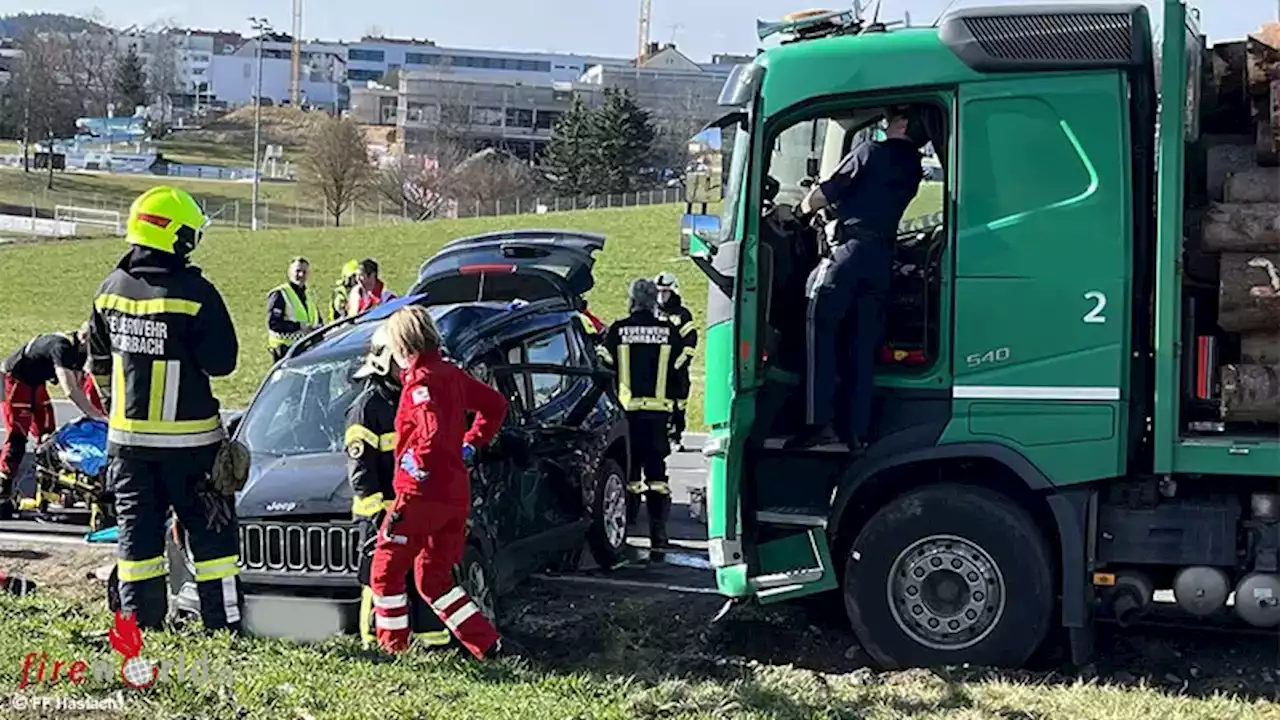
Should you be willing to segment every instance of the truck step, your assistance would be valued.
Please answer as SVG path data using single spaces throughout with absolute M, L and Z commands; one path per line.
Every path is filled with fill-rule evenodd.
M 816 508 L 772 506 L 758 509 L 755 516 L 759 522 L 776 525 L 825 528 L 827 524 L 827 515 L 815 512 Z
M 753 587 L 758 590 L 763 590 L 783 588 L 815 582 L 822 579 L 824 572 L 822 568 L 805 568 L 758 576 L 750 580 Z
M 768 438 L 762 443 L 762 448 L 766 450 L 782 451 L 793 453 L 821 453 L 848 454 L 850 451 L 846 444 L 840 443 L 803 448 L 786 448 L 785 445 L 791 438 L 789 435 L 784 437 L 778 437 Z

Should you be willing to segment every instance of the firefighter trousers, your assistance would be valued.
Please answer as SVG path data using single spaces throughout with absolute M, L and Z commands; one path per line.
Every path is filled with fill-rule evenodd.
M 165 525 L 171 507 L 183 537 L 182 543 L 197 585 L 201 616 L 206 629 L 239 629 L 243 602 L 238 573 L 238 536 L 233 500 L 212 488 L 210 477 L 217 445 L 177 453 L 170 459 L 160 460 L 112 457 L 108 467 L 108 484 L 114 494 L 119 530 L 117 550 L 121 610 L 134 613 L 140 628 L 160 628 L 167 613 L 168 594 Z
M 360 559 L 357 576 L 362 588 L 359 621 L 360 636 L 364 645 L 369 647 L 376 643 L 376 631 L 373 604 L 373 594 L 370 581 L 373 557 L 379 529 L 385 517 L 385 512 L 371 517 L 362 517 L 357 520 L 361 538 Z M 406 585 L 409 598 L 409 613 L 413 643 L 430 647 L 449 645 L 450 633 L 414 586 L 412 569 L 406 575 Z
M 634 411 L 627 413 L 631 455 L 628 503 L 628 524 L 636 520 L 642 496 L 648 509 L 651 546 L 667 545 L 666 527 L 670 512 L 671 498 L 665 459 L 670 455 L 670 446 L 667 434 L 668 412 Z
M 0 414 L 7 434 L 4 443 L 0 448 L 0 501 L 10 498 L 14 491 L 14 483 L 19 475 L 22 461 L 25 456 L 28 437 L 33 435 L 38 438 L 55 430 L 55 420 L 53 407 L 45 385 L 33 386 L 19 381 L 11 375 L 4 375 L 3 401 L 0 405 Z
M 454 581 L 453 568 L 462 561 L 466 540 L 466 526 L 469 510 L 466 506 L 440 505 L 425 497 L 400 495 L 381 527 L 372 560 L 371 577 L 376 634 L 379 645 L 390 653 L 407 650 L 410 639 L 410 609 L 405 575 L 412 570 L 418 592 L 448 629 L 471 654 L 483 659 L 500 638 L 497 630 L 464 589 Z

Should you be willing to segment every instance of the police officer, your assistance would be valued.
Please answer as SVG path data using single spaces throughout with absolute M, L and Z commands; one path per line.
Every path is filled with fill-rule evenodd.
M 360 613 L 360 632 L 366 648 L 375 643 L 373 596 L 370 586 L 370 574 L 377 533 L 394 501 L 395 495 L 393 480 L 395 468 L 394 456 L 396 437 L 394 422 L 401 390 L 400 369 L 395 363 L 387 343 L 386 323 L 374 332 L 368 356 L 353 377 L 364 385 L 349 409 L 344 442 L 348 456 L 348 476 L 353 492 L 352 516 L 361 529 L 361 550 L 358 578 L 362 586 Z M 407 584 L 415 641 L 428 646 L 448 645 L 451 636 L 427 603 L 422 600 L 410 579 Z
M 629 482 L 628 520 L 633 519 L 638 510 L 640 495 L 644 495 L 649 515 L 651 548 L 657 550 L 668 544 L 666 525 L 670 512 L 671 500 L 665 461 L 670 452 L 667 436 L 667 427 L 674 403 L 668 381 L 679 370 L 676 364 L 684 349 L 677 328 L 657 317 L 658 290 L 653 281 L 643 278 L 633 281 L 629 289 L 630 315 L 611 324 L 606 332 L 602 347 L 607 362 L 617 370 L 618 395 L 628 418 L 632 458 Z
M 827 240 L 828 251 L 810 275 L 805 289 L 809 304 L 807 317 L 806 428 L 787 444 L 791 447 L 823 447 L 861 451 L 869 431 L 875 355 L 883 337 L 887 296 L 898 226 L 909 204 L 916 195 L 923 175 L 920 150 L 929 140 L 917 107 L 897 107 L 886 110 L 885 140 L 861 142 L 851 150 L 831 177 L 814 187 L 801 202 L 796 213 L 803 218 L 829 206 L 835 212 Z M 848 402 L 848 431 L 840 434 L 835 429 L 837 396 Z M 837 393 L 837 376 L 844 380 L 844 388 Z
M 697 342 L 697 332 L 692 313 L 682 304 L 678 279 L 672 272 L 662 272 L 654 280 L 658 293 L 658 318 L 670 323 L 676 328 L 681 340 L 682 349 L 676 363 L 678 371 L 672 379 L 672 395 L 674 403 L 668 428 L 668 438 L 680 452 L 684 452 L 683 437 L 686 425 L 686 409 L 690 386 L 689 367 L 695 353 Z
M 108 485 L 113 489 L 119 524 L 117 552 L 121 610 L 134 613 L 140 628 L 160 628 L 167 605 L 165 522 L 171 507 L 185 533 L 185 547 L 194 564 L 202 618 L 206 627 L 239 629 L 242 603 L 239 580 L 237 530 L 232 497 L 214 488 L 213 467 L 226 434 L 220 420 L 219 403 L 210 390 L 210 378 L 227 376 L 235 369 L 239 342 L 222 296 L 188 259 L 199 243 L 208 220 L 192 196 L 176 187 L 159 186 L 146 191 L 133 202 L 127 222 L 127 239 L 132 247 L 100 286 L 93 303 L 89 341 L 91 370 L 110 393 L 108 421 Z
M 342 318 L 346 317 L 348 298 L 352 289 L 358 281 L 359 271 L 359 261 L 352 259 L 343 266 L 341 278 L 335 284 L 330 297 L 330 320 L 334 322 Z
M 285 356 L 291 346 L 309 332 L 321 326 L 319 305 L 313 293 L 308 292 L 309 262 L 305 257 L 294 257 L 288 267 L 287 282 L 271 290 L 267 297 L 267 314 L 268 346 L 273 362 L 277 362 Z

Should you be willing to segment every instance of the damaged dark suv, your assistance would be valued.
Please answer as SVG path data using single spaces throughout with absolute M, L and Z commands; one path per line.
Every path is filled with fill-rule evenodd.
M 237 499 L 246 629 L 259 634 L 314 638 L 356 629 L 360 593 L 356 578 L 358 530 L 352 520 L 343 441 L 347 410 L 361 386 L 351 378 L 362 361 L 374 329 L 397 308 L 410 303 L 427 306 L 439 328 L 449 357 L 476 377 L 500 390 L 511 401 L 507 421 L 492 445 L 480 451 L 471 474 L 473 504 L 461 580 L 489 616 L 495 617 L 497 598 L 534 572 L 576 569 L 587 546 L 598 564 L 609 568 L 621 560 L 626 538 L 625 481 L 629 459 L 625 416 L 613 390 L 613 375 L 598 366 L 592 343 L 577 315 L 580 298 L 592 285 L 593 253 L 604 247 L 604 236 L 568 231 L 515 231 L 464 238 L 450 243 L 424 264 L 408 296 L 322 329 L 299 342 L 266 378 L 246 412 L 234 421 L 234 435 L 249 448 L 253 458 L 250 480 Z M 185 551 L 174 540 L 170 549 L 170 580 L 178 612 L 196 611 L 198 603 Z

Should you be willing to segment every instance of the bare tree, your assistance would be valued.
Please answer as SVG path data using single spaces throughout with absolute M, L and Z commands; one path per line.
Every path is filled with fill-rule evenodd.
M 311 131 L 301 163 L 303 181 L 323 197 L 326 212 L 334 218 L 335 226 L 340 226 L 341 216 L 367 192 L 375 176 L 369 157 L 367 143 L 358 125 L 346 118 L 324 117 L 316 122 Z
M 144 30 L 147 45 L 144 49 L 147 60 L 145 67 L 148 95 L 159 105 L 160 123 L 167 126 L 171 118 L 172 106 L 172 95 L 179 90 L 178 83 L 177 43 L 169 29 L 169 23 L 153 25 Z
M 30 171 L 29 147 L 34 142 L 44 142 L 48 148 L 47 161 L 49 172 L 48 188 L 53 188 L 53 140 L 58 137 L 65 137 L 74 131 L 75 121 L 83 109 L 83 98 L 79 96 L 72 78 L 65 36 L 51 33 L 28 33 L 17 42 L 21 54 L 12 74 L 11 83 L 14 92 L 9 110 L 15 114 L 15 124 L 21 127 L 23 136 L 24 170 Z

